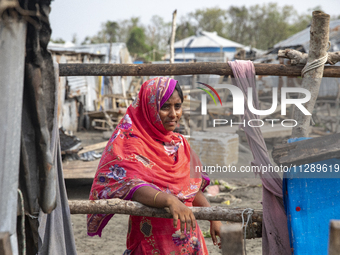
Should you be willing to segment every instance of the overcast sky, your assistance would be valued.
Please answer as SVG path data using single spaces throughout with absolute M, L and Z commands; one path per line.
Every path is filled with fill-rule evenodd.
M 50 20 L 52 29 L 52 39 L 61 38 L 67 41 L 72 41 L 73 34 L 77 34 L 78 42 L 82 42 L 85 37 L 95 35 L 101 28 L 101 24 L 108 20 L 113 21 L 117 21 L 127 19 L 131 17 L 140 17 L 142 23 L 147 25 L 153 15 L 158 15 L 163 17 L 165 21 L 171 21 L 172 17 L 172 12 L 177 9 L 178 18 L 197 9 L 205 8 L 218 7 L 222 9 L 227 9 L 232 5 L 241 6 L 245 5 L 248 6 L 276 1 L 264 0 L 239 0 L 235 1 L 221 0 L 172 0 L 168 1 L 140 0 L 71 0 L 54 0 L 51 5 L 52 8 L 50 16 Z M 284 5 L 293 5 L 296 10 L 301 14 L 316 6 L 321 6 L 323 11 L 331 15 L 340 15 L 340 0 L 285 0 L 283 1 L 277 1 L 281 7 Z

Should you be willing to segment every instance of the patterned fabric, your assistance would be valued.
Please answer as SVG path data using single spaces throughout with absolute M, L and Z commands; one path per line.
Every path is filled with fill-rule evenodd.
M 169 78 L 158 77 L 144 83 L 135 101 L 131 104 L 122 120 L 114 131 L 105 149 L 92 185 L 90 200 L 117 198 L 130 200 L 137 189 L 143 186 L 149 186 L 177 197 L 187 205 L 191 206 L 197 192 L 204 189 L 209 183 L 209 178 L 191 170 L 190 166 L 198 165 L 199 159 L 190 149 L 188 142 L 180 134 L 165 130 L 158 113 L 163 96 L 167 93 L 171 95 L 177 82 Z M 208 254 L 199 227 L 187 237 L 182 237 L 172 225 L 172 220 L 130 216 L 131 225 L 127 238 L 127 249 L 125 254 Z M 90 236 L 101 235 L 102 230 L 113 215 L 97 214 L 88 215 L 87 229 Z
M 202 254 L 208 254 L 204 238 L 199 227 L 189 233 L 181 233 L 179 229 L 173 228 L 172 219 L 166 219 L 135 216 L 130 216 L 131 228 L 130 232 L 128 233 L 127 244 L 127 249 L 124 254 L 153 254 L 176 255 L 181 254 L 185 255 Z

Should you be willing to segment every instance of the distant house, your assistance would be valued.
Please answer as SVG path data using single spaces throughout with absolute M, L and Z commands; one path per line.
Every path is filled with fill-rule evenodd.
M 82 112 L 97 111 L 103 107 L 106 109 L 112 109 L 112 100 L 102 97 L 111 94 L 123 94 L 123 90 L 127 89 L 131 81 L 131 77 L 113 76 L 114 77 L 92 76 L 72 76 L 68 77 L 59 77 L 59 93 L 58 100 L 61 107 L 59 111 L 59 126 L 69 131 L 76 131 L 78 127 L 78 119 Z M 69 42 L 64 44 L 58 44 L 50 42 L 48 48 L 51 52 L 54 60 L 58 63 L 132 63 L 131 57 L 125 43 L 113 43 L 110 47 L 109 43 L 85 45 L 75 45 Z
M 183 39 L 179 41 L 175 42 L 174 46 L 175 50 L 175 61 L 182 62 L 187 62 L 188 59 L 197 61 L 198 62 L 225 62 L 233 59 L 235 54 L 237 50 L 244 47 L 243 45 L 233 41 L 229 40 L 217 35 L 217 32 L 198 31 L 196 35 Z
M 310 35 L 310 29 L 309 27 L 305 29 L 280 42 L 274 45 L 274 51 L 276 52 L 280 49 L 290 48 L 293 49 L 299 50 L 299 51 L 308 53 L 309 49 Z M 336 20 L 330 21 L 329 34 L 329 40 L 331 44 L 330 47 L 329 51 L 331 52 L 336 51 L 340 51 L 340 19 Z
M 256 59 L 254 62 L 279 64 L 279 61 L 277 56 L 279 49 L 293 49 L 297 50 L 301 52 L 308 53 L 310 45 L 310 27 L 305 29 L 274 45 L 273 48 L 260 58 Z M 330 78 L 324 77 L 321 83 L 318 96 L 320 98 L 324 98 L 331 99 L 336 97 L 340 92 L 339 88 L 340 80 L 339 78 Z M 329 32 L 329 37 L 330 45 L 329 52 L 340 51 L 340 19 L 336 20 L 330 21 Z M 300 86 L 301 80 L 297 79 L 294 79 L 294 82 L 289 82 L 288 77 L 282 77 L 275 76 L 271 77 L 267 77 L 265 83 L 271 87 L 273 86 L 275 87 L 279 85 L 279 80 L 281 79 L 282 86 Z M 335 64 L 340 66 L 340 63 Z

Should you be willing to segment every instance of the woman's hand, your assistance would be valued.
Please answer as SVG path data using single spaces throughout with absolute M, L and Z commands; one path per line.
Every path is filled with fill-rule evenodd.
M 179 218 L 180 222 L 180 229 L 183 233 L 185 229 L 189 233 L 191 227 L 194 231 L 196 227 L 196 221 L 195 217 L 190 209 L 176 197 L 172 195 L 163 192 L 159 192 L 151 187 L 147 186 L 143 186 L 136 190 L 133 195 L 132 200 L 139 202 L 145 205 L 154 207 L 159 208 L 169 207 L 171 213 L 173 217 L 173 222 L 174 228 L 177 228 Z
M 218 244 L 220 249 L 221 249 L 221 243 L 216 243 L 218 242 L 217 240 L 217 236 L 221 237 L 220 236 L 220 229 L 222 225 L 223 224 L 219 221 L 210 221 L 210 232 L 212 239 L 214 245 Z
M 183 203 L 174 196 L 169 195 L 167 198 L 166 206 L 170 208 L 170 212 L 173 216 L 173 222 L 174 228 L 177 228 L 178 222 L 178 218 L 180 221 L 180 229 L 182 233 L 183 233 L 186 228 L 187 233 L 190 233 L 190 229 L 191 227 L 194 231 L 196 227 L 196 220 L 194 215 L 190 209 Z

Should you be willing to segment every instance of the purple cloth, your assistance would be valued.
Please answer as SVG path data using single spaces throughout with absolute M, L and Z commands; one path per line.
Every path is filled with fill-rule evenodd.
M 161 101 L 160 106 L 161 108 L 165 102 L 170 98 L 173 92 L 178 81 L 173 79 L 170 79 L 169 86 L 164 95 Z
M 267 255 L 281 254 L 284 255 L 291 254 L 287 223 L 287 219 L 284 208 L 282 189 L 282 181 L 280 177 L 277 173 L 265 172 L 266 173 L 259 172 L 260 177 L 263 185 L 263 196 L 262 200 L 263 210 L 262 241 L 262 254 Z M 250 61 L 229 61 L 228 63 L 232 69 L 235 78 L 233 83 L 236 85 L 242 90 L 245 98 L 245 102 L 247 102 L 247 91 L 248 87 L 253 87 L 253 104 L 256 109 L 258 109 L 258 100 L 256 91 L 255 74 L 255 69 L 253 63 Z M 259 127 L 251 127 L 245 124 L 244 130 L 254 158 L 254 160 L 250 164 L 258 166 L 264 165 L 268 166 L 272 165 L 270 161 L 267 149 L 261 131 Z M 245 120 L 246 124 L 251 119 L 259 119 L 258 116 L 250 112 L 246 103 L 245 105 L 245 113 L 242 120 Z

